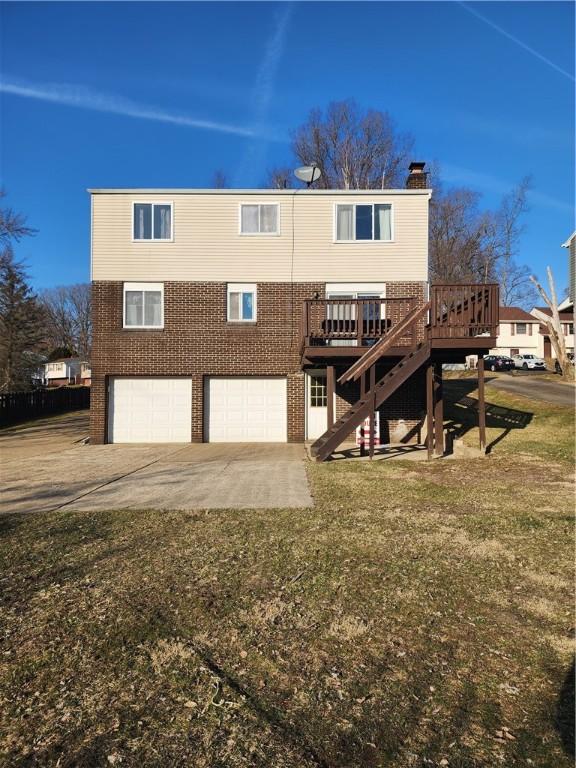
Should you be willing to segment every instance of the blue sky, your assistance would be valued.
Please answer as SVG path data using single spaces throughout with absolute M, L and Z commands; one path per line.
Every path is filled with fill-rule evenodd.
M 215 169 L 224 169 L 234 186 L 252 187 L 263 182 L 267 168 L 289 161 L 289 131 L 305 120 L 310 108 L 353 96 L 361 106 L 390 111 L 400 129 L 415 134 L 415 159 L 440 162 L 447 183 L 471 185 L 483 194 L 483 205 L 489 207 L 526 174 L 533 174 L 533 187 L 520 258 L 543 278 L 545 265 L 552 264 L 561 288 L 567 283 L 566 251 L 559 247 L 574 229 L 574 4 L 567 2 L 239 3 L 1 3 L 1 179 L 11 205 L 26 214 L 39 234 L 18 246 L 18 255 L 26 260 L 36 288 L 88 280 L 89 270 L 89 187 L 210 187 Z

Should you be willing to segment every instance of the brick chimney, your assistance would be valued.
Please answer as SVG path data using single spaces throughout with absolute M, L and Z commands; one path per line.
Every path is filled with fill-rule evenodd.
M 406 180 L 406 189 L 427 189 L 427 172 L 424 172 L 425 162 L 411 162 L 409 166 L 409 174 Z

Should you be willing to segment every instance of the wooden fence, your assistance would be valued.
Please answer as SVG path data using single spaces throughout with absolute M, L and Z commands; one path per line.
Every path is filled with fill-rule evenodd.
M 0 427 L 38 417 L 55 413 L 90 408 L 90 387 L 84 386 L 78 387 L 62 387 L 50 389 L 42 389 L 20 392 L 0 393 Z

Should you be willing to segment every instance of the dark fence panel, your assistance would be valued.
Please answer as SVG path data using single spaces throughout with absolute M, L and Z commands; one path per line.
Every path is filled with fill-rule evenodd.
M 90 408 L 90 387 L 81 386 L 79 387 L 64 387 L 23 392 L 0 393 L 0 427 L 31 419 L 36 417 L 55 413 Z

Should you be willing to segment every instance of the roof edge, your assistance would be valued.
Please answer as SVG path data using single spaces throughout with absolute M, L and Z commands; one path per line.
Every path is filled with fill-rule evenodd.
M 346 190 L 278 189 L 223 189 L 181 188 L 88 188 L 87 193 L 92 194 L 167 194 L 174 195 L 178 194 L 253 195 L 284 195 L 288 196 L 301 195 L 321 196 L 326 195 L 352 195 L 368 196 L 392 194 L 397 195 L 424 195 L 430 197 L 433 189 L 390 189 L 376 190 L 372 189 L 366 190 Z

